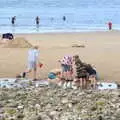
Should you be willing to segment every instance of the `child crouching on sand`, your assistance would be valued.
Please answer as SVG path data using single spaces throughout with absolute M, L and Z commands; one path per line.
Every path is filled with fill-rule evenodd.
M 55 69 L 51 70 L 48 74 L 48 81 L 50 85 L 54 85 L 53 84 L 57 86 L 59 85 L 60 81 L 61 73 L 61 69 Z

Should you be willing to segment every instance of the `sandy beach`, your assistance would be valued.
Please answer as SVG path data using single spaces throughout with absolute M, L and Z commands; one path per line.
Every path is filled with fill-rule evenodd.
M 101 80 L 108 81 L 116 81 L 120 82 L 120 61 L 119 63 L 120 56 L 120 52 L 119 54 L 120 48 L 120 31 L 110 31 L 106 32 L 91 32 L 71 33 L 55 33 L 35 34 L 16 34 L 14 35 L 16 39 L 15 40 L 20 37 L 21 38 L 26 40 L 33 45 L 38 45 L 40 50 L 40 61 L 44 64 L 44 68 L 38 69 L 38 77 L 41 79 L 45 79 L 47 76 L 48 72 L 52 69 L 56 68 L 60 68 L 60 65 L 58 61 L 60 59 L 65 55 L 72 55 L 79 54 L 81 60 L 87 63 L 89 63 L 96 67 L 98 73 L 99 73 Z M 15 48 L 11 48 L 7 47 L 7 48 L 0 47 L 0 77 L 14 77 L 25 69 L 27 62 L 27 54 L 28 48 L 19 48 L 21 47 Z M 77 44 L 78 45 L 83 45 L 86 47 L 72 47 L 72 46 Z M 30 78 L 33 75 L 29 75 Z

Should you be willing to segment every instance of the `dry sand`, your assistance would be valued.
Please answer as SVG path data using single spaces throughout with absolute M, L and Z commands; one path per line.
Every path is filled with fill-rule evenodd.
M 58 62 L 59 59 L 65 55 L 71 54 L 69 55 L 79 54 L 82 61 L 89 63 L 95 66 L 102 80 L 109 81 L 120 81 L 120 32 L 118 31 L 110 31 L 106 32 L 98 32 L 68 33 L 64 33 L 34 34 L 15 34 L 16 40 L 21 37 L 23 40 L 27 40 L 30 44 L 35 45 L 39 45 L 40 49 L 40 60 L 44 65 L 44 67 L 38 70 L 38 77 L 42 79 L 46 78 L 47 75 L 50 70 L 56 68 L 60 68 L 60 66 Z M 27 63 L 27 54 L 28 48 L 23 48 L 19 46 L 17 48 L 8 46 L 6 47 L 0 47 L 0 77 L 14 77 L 19 73 L 24 70 Z M 75 47 L 76 43 L 78 45 L 85 46 L 83 47 Z M 30 77 L 32 76 L 31 74 Z

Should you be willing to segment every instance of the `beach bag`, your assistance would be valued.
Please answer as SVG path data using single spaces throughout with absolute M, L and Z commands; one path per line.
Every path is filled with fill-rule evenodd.
M 2 35 L 3 40 L 4 39 L 8 39 L 10 40 L 14 39 L 14 38 L 13 34 L 9 33 L 6 33 Z

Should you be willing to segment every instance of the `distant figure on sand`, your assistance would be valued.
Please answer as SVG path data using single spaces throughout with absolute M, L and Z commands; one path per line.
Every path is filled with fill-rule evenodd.
M 14 25 L 16 20 L 16 16 L 15 16 L 13 17 L 12 17 L 11 21 L 12 25 Z
M 64 17 L 63 15 L 63 21 L 67 20 L 66 19 L 65 15 Z
M 27 69 L 23 72 L 21 76 L 17 76 L 20 77 L 21 77 L 25 78 L 27 73 L 30 73 L 33 69 L 34 74 L 33 75 L 33 80 L 37 80 L 36 76 L 37 68 L 38 64 L 39 66 L 42 65 L 39 61 L 39 53 L 38 46 L 35 46 L 33 47 L 30 49 L 29 48 L 28 55 L 28 64 Z
M 39 25 L 40 21 L 40 19 L 38 15 L 35 20 L 36 21 L 36 25 Z
M 112 22 L 108 22 L 108 26 L 109 30 L 112 30 Z
M 13 34 L 11 33 L 6 33 L 2 34 L 2 39 L 4 39 L 13 40 L 14 38 Z

